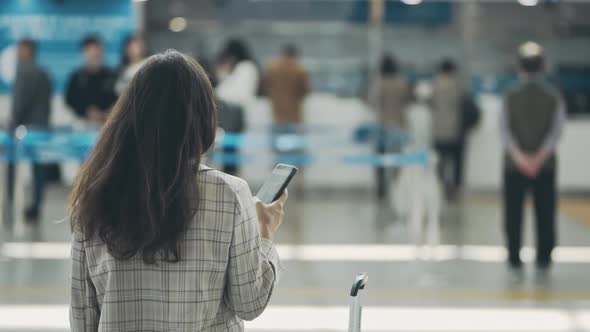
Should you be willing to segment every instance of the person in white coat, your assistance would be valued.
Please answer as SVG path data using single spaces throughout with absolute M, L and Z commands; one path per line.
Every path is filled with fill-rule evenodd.
M 407 129 L 412 141 L 404 148 L 404 154 L 421 156 L 425 158 L 414 158 L 416 162 L 402 167 L 395 189 L 394 204 L 399 214 L 407 220 L 410 236 L 417 249 L 426 243 L 430 248 L 432 253 L 440 241 L 440 225 L 439 221 L 442 197 L 440 185 L 436 169 L 436 159 L 433 147 L 433 126 L 432 111 L 427 103 L 433 91 L 427 83 L 419 83 L 415 90 L 415 101 L 408 107 L 406 115 Z
M 261 84 L 260 71 L 251 54 L 245 42 L 239 39 L 230 39 L 224 47 L 219 57 L 219 63 L 216 73 L 217 85 L 215 89 L 216 96 L 218 101 L 220 118 L 223 118 L 222 128 L 226 129 L 229 127 L 240 127 L 240 132 L 244 130 L 244 124 L 247 120 L 245 113 L 250 103 L 255 100 Z M 223 171 L 233 175 L 239 174 L 239 158 L 234 158 L 239 152 L 237 147 L 233 146 L 223 147 L 223 151 L 227 159 L 222 161 Z
M 260 72 L 245 42 L 239 39 L 230 39 L 226 44 L 220 56 L 220 61 L 217 73 L 217 77 L 219 82 L 216 88 L 216 95 L 225 102 L 236 104 L 244 107 L 255 98 L 258 92 L 260 84 Z

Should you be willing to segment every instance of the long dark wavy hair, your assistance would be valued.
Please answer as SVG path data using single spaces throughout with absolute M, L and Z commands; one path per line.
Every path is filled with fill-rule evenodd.
M 179 243 L 197 209 L 198 195 L 195 178 L 201 156 L 209 150 L 215 139 L 216 119 L 214 98 L 211 85 L 204 70 L 195 60 L 176 51 L 171 50 L 150 57 L 140 69 L 114 107 L 102 131 L 99 139 L 77 178 L 70 198 L 71 226 L 73 232 L 80 232 L 86 240 L 100 237 L 114 258 L 125 260 L 140 254 L 145 263 L 152 264 L 159 260 L 173 262 L 181 260 Z

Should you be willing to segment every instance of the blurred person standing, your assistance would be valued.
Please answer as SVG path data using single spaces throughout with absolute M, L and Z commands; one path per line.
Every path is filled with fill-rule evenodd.
M 525 197 L 528 191 L 532 191 L 535 212 L 537 249 L 536 264 L 539 271 L 545 271 L 551 264 L 551 254 L 556 242 L 556 227 L 555 223 L 557 194 L 556 189 L 556 174 L 557 162 L 556 147 L 560 138 L 566 118 L 565 106 L 557 89 L 544 80 L 545 60 L 542 47 L 534 42 L 527 42 L 520 47 L 518 52 L 519 60 L 520 82 L 505 95 L 504 106 L 500 120 L 501 135 L 505 149 L 504 184 L 504 224 L 509 256 L 509 266 L 517 270 L 522 266 L 520 255 L 522 236 L 523 208 Z
M 145 61 L 146 53 L 144 40 L 138 35 L 131 35 L 125 40 L 122 51 L 121 62 L 121 68 L 115 84 L 115 92 L 119 97 L 128 85 L 132 78 Z
M 229 133 L 227 134 L 237 135 L 242 133 L 245 127 L 243 109 L 240 105 L 225 102 L 216 96 L 215 100 L 217 108 L 217 126 L 223 130 L 224 134 Z M 236 154 L 238 151 L 236 140 L 229 139 L 228 142 L 223 139 L 221 148 L 224 153 L 224 160 L 222 160 L 223 170 L 227 174 L 237 175 L 238 168 L 236 166 L 238 161 L 238 157 Z M 218 83 L 214 68 L 209 61 L 204 58 L 199 58 L 199 62 L 207 73 L 211 82 L 212 87 L 215 89 Z M 233 162 L 229 161 L 230 155 L 236 157 Z
M 219 65 L 217 71 L 218 84 L 216 88 L 216 93 L 219 98 L 229 103 L 238 104 L 244 107 L 257 96 L 261 82 L 259 69 L 253 58 L 247 45 L 243 40 L 237 39 L 230 39 L 226 44 L 221 53 L 219 59 Z
M 273 121 L 275 126 L 297 127 L 302 124 L 304 120 L 302 104 L 305 98 L 310 91 L 310 84 L 308 75 L 303 65 L 299 60 L 298 51 L 294 45 L 288 45 L 284 47 L 281 56 L 271 63 L 268 67 L 265 74 L 265 87 L 270 99 L 272 106 Z
M 245 118 L 244 113 L 248 106 L 256 97 L 259 91 L 261 82 L 259 69 L 253 58 L 247 45 L 243 40 L 237 39 L 230 39 L 224 47 L 219 57 L 218 67 L 216 73 L 217 85 L 215 89 L 217 98 L 220 102 L 219 110 L 220 114 L 221 125 L 224 130 L 236 133 L 244 131 Z M 224 172 L 235 175 L 239 172 L 239 159 L 238 155 L 239 151 L 237 146 L 228 146 L 223 148 L 224 156 L 222 163 Z
M 9 131 L 13 132 L 19 125 L 24 125 L 29 128 L 48 129 L 51 106 L 52 85 L 48 73 L 36 63 L 36 55 L 37 47 L 35 42 L 30 39 L 21 39 L 17 45 L 17 55 L 18 63 L 12 98 L 12 111 Z M 33 163 L 33 193 L 32 202 L 25 212 L 25 219 L 29 222 L 38 222 L 45 186 L 45 166 L 38 163 Z M 13 202 L 14 190 L 15 168 L 11 163 L 8 167 L 7 181 L 8 201 Z
M 68 106 L 72 109 L 76 116 L 89 122 L 94 125 L 102 125 L 105 121 L 112 106 L 116 100 L 116 96 L 114 90 L 115 75 L 112 69 L 103 64 L 103 44 L 99 37 L 93 35 L 89 35 L 82 41 L 81 46 L 86 63 L 83 67 L 78 69 L 71 75 L 67 84 L 65 100 Z
M 373 87 L 370 91 L 369 100 L 377 113 L 378 120 L 385 128 L 392 129 L 404 129 L 406 126 L 406 109 L 411 100 L 411 92 L 410 85 L 406 79 L 399 73 L 399 66 L 397 61 L 391 54 L 385 54 L 381 61 L 380 75 L 377 82 L 373 82 Z
M 430 255 L 434 255 L 434 247 L 440 243 L 440 216 L 442 196 L 436 169 L 436 162 L 433 157 L 432 120 L 431 108 L 429 104 L 432 93 L 432 86 L 425 82 L 418 82 L 415 86 L 413 100 L 407 108 L 406 115 L 406 124 L 407 132 L 410 137 L 409 143 L 404 145 L 404 152 L 417 156 L 422 154 L 425 163 L 406 165 L 400 169 L 399 175 L 394 184 L 395 188 L 393 199 L 395 209 L 399 216 L 407 218 L 411 237 L 417 250 L 426 243 L 431 249 Z
M 433 125 L 435 148 L 439 156 L 439 175 L 445 186 L 446 196 L 451 197 L 455 196 L 462 185 L 465 141 L 466 136 L 463 128 L 463 106 L 467 93 L 464 83 L 458 72 L 457 66 L 452 59 L 445 59 L 441 63 L 437 74 L 433 81 L 432 109 L 433 113 Z M 445 175 L 452 166 L 452 175 L 449 181 Z
M 377 153 L 382 154 L 389 152 L 399 152 L 400 148 L 394 138 L 406 128 L 406 109 L 411 99 L 411 92 L 410 85 L 406 79 L 399 74 L 399 66 L 395 58 L 389 54 L 385 54 L 381 61 L 380 75 L 377 81 L 373 82 L 369 92 L 369 101 L 372 107 L 377 113 L 378 129 L 379 133 L 376 147 Z M 377 196 L 381 199 L 385 198 L 387 194 L 388 183 L 386 171 L 385 167 L 376 167 Z
M 272 108 L 273 124 L 271 128 L 272 143 L 277 161 L 293 164 L 299 166 L 299 175 L 292 185 L 294 194 L 299 197 L 303 197 L 304 189 L 303 165 L 305 167 L 304 143 L 303 136 L 305 132 L 303 103 L 310 90 L 310 83 L 307 71 L 299 59 L 299 52 L 294 45 L 289 44 L 284 47 L 281 55 L 268 66 L 265 73 L 264 82 L 265 91 L 269 96 Z M 282 144 L 280 139 L 286 135 L 292 139 L 288 144 Z

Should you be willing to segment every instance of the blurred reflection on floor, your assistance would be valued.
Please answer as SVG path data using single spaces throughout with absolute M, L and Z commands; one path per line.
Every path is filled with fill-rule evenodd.
M 291 199 L 287 206 L 287 218 L 277 240 L 288 270 L 263 317 L 247 325 L 250 331 L 344 331 L 347 323 L 347 289 L 354 275 L 360 271 L 369 272 L 370 280 L 363 301 L 365 305 L 363 320 L 365 331 L 590 331 L 590 200 L 583 197 L 563 199 L 560 219 L 560 248 L 556 253 L 556 264 L 550 276 L 536 276 L 532 267 L 526 270 L 523 279 L 519 280 L 506 271 L 500 226 L 501 208 L 495 195 L 470 195 L 444 209 L 442 225 L 442 246 L 435 251 L 436 261 L 414 260 L 416 253 L 408 243 L 405 223 L 395 220 L 393 210 L 386 204 L 373 203 L 371 191 L 349 193 L 309 192 L 303 200 Z M 36 229 L 17 224 L 11 232 L 3 230 L 0 262 L 0 331 L 67 331 L 68 275 L 68 222 L 64 220 L 67 188 L 53 188 L 49 194 L 44 223 Z M 529 215 L 525 244 L 532 245 L 532 225 Z M 532 256 L 531 250 L 525 250 L 525 256 Z

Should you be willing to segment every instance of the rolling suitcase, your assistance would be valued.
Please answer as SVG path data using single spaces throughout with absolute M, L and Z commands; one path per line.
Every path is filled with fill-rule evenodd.
M 351 298 L 350 303 L 349 321 L 349 325 L 348 332 L 361 332 L 361 324 L 362 308 L 360 300 L 360 296 L 359 291 L 365 288 L 368 281 L 368 273 L 359 273 L 356 277 L 352 285 L 350 293 Z

